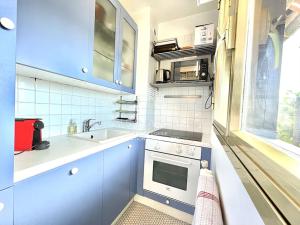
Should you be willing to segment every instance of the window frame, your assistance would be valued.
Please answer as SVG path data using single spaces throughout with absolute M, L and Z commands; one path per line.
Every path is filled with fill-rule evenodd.
M 246 76 L 247 72 L 247 65 L 252 61 L 250 57 L 247 57 L 249 32 L 250 26 L 255 23 L 255 18 L 253 15 L 255 11 L 256 3 L 263 0 L 238 0 L 238 8 L 236 32 L 237 40 L 236 38 L 235 48 L 232 52 L 232 68 L 230 73 L 229 94 L 229 101 L 227 111 L 227 117 L 226 126 L 218 121 L 219 115 L 215 116 L 214 127 L 219 133 L 234 155 L 242 164 L 261 189 L 265 196 L 272 204 L 274 208 L 279 214 L 283 221 L 293 223 L 299 222 L 300 202 L 300 181 L 300 166 L 298 160 L 285 154 L 283 149 L 265 140 L 254 134 L 248 132 L 243 129 L 242 122 L 244 119 L 243 107 L 246 101 L 246 87 L 249 77 Z M 215 102 L 221 101 L 218 98 Z M 254 194 L 249 193 L 250 197 Z M 263 216 L 264 211 L 261 212 Z M 252 198 L 255 202 L 255 198 Z

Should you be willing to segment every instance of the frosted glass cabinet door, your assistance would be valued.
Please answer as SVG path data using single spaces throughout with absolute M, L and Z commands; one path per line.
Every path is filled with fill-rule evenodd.
M 117 8 L 115 4 L 112 3 L 115 1 L 103 0 L 96 0 L 95 10 L 94 45 L 94 57 L 93 76 L 110 82 L 114 82 L 116 48 L 115 48 L 117 24 L 117 16 L 118 12 Z
M 122 43 L 121 70 L 120 79 L 122 83 L 122 85 L 131 89 L 134 89 L 135 65 L 135 57 L 136 47 L 135 49 L 136 41 L 136 29 L 126 20 L 128 19 L 123 18 L 121 23 L 122 29 L 121 27 L 122 33 Z

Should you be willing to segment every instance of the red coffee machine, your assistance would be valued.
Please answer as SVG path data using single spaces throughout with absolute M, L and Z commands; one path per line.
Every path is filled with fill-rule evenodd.
M 41 150 L 49 148 L 49 142 L 47 141 L 42 141 L 42 130 L 44 127 L 44 123 L 39 119 L 33 119 L 17 118 L 19 119 L 15 119 L 15 151 L 26 151 L 37 150 Z

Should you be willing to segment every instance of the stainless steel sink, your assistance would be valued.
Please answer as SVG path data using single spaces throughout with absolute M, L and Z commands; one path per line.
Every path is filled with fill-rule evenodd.
M 73 135 L 71 137 L 80 139 L 87 140 L 99 143 L 103 143 L 124 137 L 125 137 L 131 134 L 131 132 L 130 131 L 122 130 L 114 128 L 107 128 L 105 129 L 101 129 L 88 132 L 81 133 Z

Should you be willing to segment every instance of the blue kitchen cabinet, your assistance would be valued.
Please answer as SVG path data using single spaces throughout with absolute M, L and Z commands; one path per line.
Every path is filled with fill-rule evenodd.
M 142 197 L 144 194 L 143 184 L 144 180 L 144 168 L 145 150 L 145 139 L 141 144 L 141 145 L 138 152 L 137 153 L 137 194 L 141 195 Z
M 119 55 L 118 80 L 120 86 L 120 90 L 130 93 L 135 93 L 136 77 L 136 70 L 137 50 L 137 46 L 138 30 L 137 25 L 124 8 L 121 5 L 120 31 L 119 44 L 120 48 Z
M 138 175 L 140 171 L 139 171 L 140 169 L 138 168 L 139 156 L 141 153 L 142 155 L 145 148 L 145 140 L 142 138 L 137 138 L 133 141 L 132 145 L 131 158 L 131 166 L 130 185 L 130 198 L 131 200 L 138 191 L 137 189 L 138 187 Z
M 70 2 L 69 0 L 18 0 L 17 18 L 17 49 L 16 53 L 17 63 L 59 74 L 78 79 L 85 80 L 87 75 L 92 72 L 92 52 L 94 8 L 95 1 L 91 0 L 74 0 Z
M 135 93 L 136 58 L 137 48 L 137 25 L 117 0 L 96 0 L 95 8 L 93 58 L 93 71 L 91 75 L 86 77 L 88 82 L 98 84 L 110 88 L 130 93 Z
M 104 151 L 104 167 L 103 190 L 103 225 L 110 225 L 116 218 L 124 208 L 128 204 L 130 200 L 130 186 L 131 166 L 131 162 L 132 156 L 131 151 L 134 151 L 134 146 L 135 141 L 129 141 L 113 147 L 108 149 Z
M 10 188 L 0 191 L 0 224 L 3 225 L 13 225 L 13 188 Z
M 14 120 L 15 112 L 14 114 L 15 100 L 15 54 L 16 30 L 14 27 L 16 23 L 17 5 L 16 0 L 0 0 L 0 41 L 1 39 L 0 48 L 0 97 L 1 101 L 0 114 L 0 191 L 13 185 L 13 171 L 14 137 Z
M 17 43 L 17 63 L 39 69 L 84 81 L 109 88 L 130 93 L 135 93 L 136 56 L 137 38 L 137 26 L 133 20 L 117 0 L 74 0 L 71 5 L 68 0 L 18 0 Z
M 20 182 L 16 183 L 14 190 L 14 225 L 100 225 L 102 213 L 102 201 L 103 153 L 90 156 L 68 164 L 45 173 Z
M 119 89 L 118 78 L 118 54 L 119 50 L 118 46 L 119 40 L 119 33 L 120 25 L 119 21 L 120 15 L 120 7 L 118 1 L 114 0 L 96 0 L 94 12 L 95 12 L 95 17 L 93 25 L 94 29 L 93 48 L 93 70 L 90 75 L 86 77 L 88 82 L 104 86 L 110 88 L 118 90 Z

